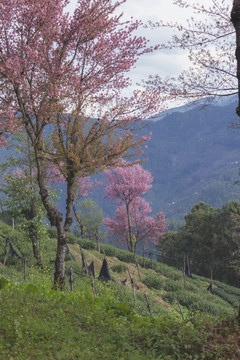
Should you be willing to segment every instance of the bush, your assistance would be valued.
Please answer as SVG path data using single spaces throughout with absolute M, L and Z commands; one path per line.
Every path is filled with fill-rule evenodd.
M 161 295 L 162 299 L 166 302 L 170 304 L 172 304 L 176 301 L 176 297 L 175 293 L 171 293 L 171 292 L 169 293 L 165 293 Z
M 137 256 L 137 260 L 140 266 L 147 269 L 151 269 L 152 263 L 151 265 L 151 260 L 149 258 L 145 258 L 145 263 L 143 257 Z
M 153 274 L 149 274 L 143 279 L 143 283 L 149 288 L 152 288 L 158 290 L 164 289 L 166 281 L 159 276 L 161 275 Z
M 53 228 L 48 228 L 47 230 L 49 237 L 53 239 L 53 238 L 56 239 L 57 237 L 57 229 Z
M 122 273 L 126 271 L 127 271 L 127 266 L 123 264 L 117 264 L 111 267 L 111 269 L 112 271 L 118 273 Z
M 129 252 L 124 250 L 119 250 L 118 248 L 118 251 L 116 253 L 116 257 L 121 261 L 128 263 L 134 263 L 135 261 L 134 256 L 135 255 Z
M 71 267 L 73 271 L 73 277 L 75 273 L 78 277 L 84 277 L 85 275 L 85 273 L 83 269 L 82 268 L 81 264 L 73 261 L 67 261 L 66 264 L 66 274 L 69 274 L 69 271 Z
M 79 238 L 75 238 L 77 239 L 76 242 L 78 244 L 84 249 L 89 250 L 97 250 L 97 246 L 96 242 L 86 239 Z
M 182 279 L 180 280 L 175 280 L 169 279 L 165 281 L 164 286 L 165 287 L 163 287 L 165 291 L 170 292 L 174 292 L 179 290 L 183 290 L 184 288 L 183 280 Z
M 117 250 L 119 249 L 117 249 L 112 246 L 104 244 L 103 243 L 100 247 L 101 251 L 101 253 L 105 253 L 106 256 L 110 256 L 112 257 L 117 255 Z
M 233 294 L 226 293 L 223 289 L 218 288 L 214 288 L 214 294 L 215 294 L 236 308 L 238 308 L 239 304 L 239 299 L 238 297 L 233 295 Z

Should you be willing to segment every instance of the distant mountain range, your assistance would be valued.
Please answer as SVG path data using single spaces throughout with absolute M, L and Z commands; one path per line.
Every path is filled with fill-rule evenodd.
M 147 121 L 143 133 L 152 132 L 152 137 L 148 144 L 148 148 L 144 152 L 143 157 L 149 159 L 142 166 L 151 171 L 154 179 L 152 189 L 147 192 L 145 198 L 150 202 L 154 213 L 161 208 L 169 219 L 183 220 L 186 213 L 190 211 L 191 207 L 199 201 L 203 201 L 219 208 L 228 201 L 234 198 L 240 199 L 240 187 L 233 184 L 240 179 L 239 171 L 240 163 L 240 131 L 230 127 L 230 122 L 236 120 L 235 110 L 237 103 L 236 95 L 228 97 L 196 101 L 180 107 L 168 110 L 157 117 Z M 98 190 L 93 197 L 103 209 L 105 213 L 111 214 L 115 206 L 111 203 L 102 199 L 103 195 L 102 191 Z
M 237 103 L 236 95 L 222 98 L 195 101 L 186 105 L 168 110 L 153 119 L 146 121 L 142 133 L 146 134 L 152 131 L 152 137 L 148 144 L 148 148 L 144 151 L 143 158 L 149 158 L 142 166 L 151 171 L 154 179 L 152 189 L 147 192 L 146 198 L 151 204 L 153 211 L 163 210 L 168 219 L 183 220 L 185 214 L 190 211 L 192 206 L 201 200 L 219 208 L 233 198 L 240 199 L 240 185 L 233 185 L 240 177 L 239 173 L 240 163 L 240 131 L 229 127 L 231 121 L 236 120 L 235 110 Z M 90 197 L 102 207 L 105 215 L 111 215 L 115 208 L 115 204 L 103 199 L 104 194 L 102 189 L 99 189 Z M 0 156 L 0 161 L 5 157 L 7 151 L 1 149 Z M 60 207 L 65 208 L 64 203 Z
M 154 212 L 161 207 L 169 218 L 182 219 L 195 203 L 201 200 L 218 207 L 226 203 L 228 199 L 240 198 L 240 187 L 232 184 L 240 178 L 239 174 L 240 160 L 240 131 L 230 127 L 230 122 L 236 120 L 237 116 L 235 110 L 237 103 L 236 95 L 230 97 L 218 98 L 211 101 L 200 100 L 178 108 L 171 109 L 162 114 L 154 122 L 149 120 L 147 129 L 152 132 L 152 138 L 144 154 L 149 160 L 144 166 L 152 172 L 154 179 L 153 187 L 145 197 L 151 201 Z
M 163 112 L 162 112 L 150 120 L 156 121 L 160 120 L 167 116 L 168 115 L 175 113 L 184 113 L 191 110 L 201 111 L 202 109 L 211 105 L 217 106 L 224 107 L 231 104 L 236 104 L 238 100 L 238 94 L 233 94 L 235 95 L 227 96 L 207 97 L 187 103 L 187 104 L 177 107 L 171 108 Z

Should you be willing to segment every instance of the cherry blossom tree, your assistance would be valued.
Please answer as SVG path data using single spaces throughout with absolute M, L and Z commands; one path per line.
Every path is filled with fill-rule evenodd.
M 164 99 L 160 90 L 140 87 L 127 97 L 122 95 L 122 91 L 131 85 L 127 73 L 135 64 L 139 56 L 151 52 L 154 48 L 148 47 L 146 39 L 136 36 L 134 32 L 142 23 L 138 21 L 123 22 L 121 15 L 116 15 L 115 10 L 127 0 L 79 0 L 72 17 L 65 11 L 69 0 L 2 0 L 0 8 L 0 122 L 1 144 L 6 143 L 8 136 L 21 129 L 27 134 L 34 153 L 40 195 L 51 225 L 57 227 L 58 239 L 54 280 L 55 286 L 64 287 L 65 250 L 67 241 L 66 232 L 70 229 L 73 219 L 73 205 L 77 189 L 77 179 L 113 167 L 121 166 L 122 158 L 129 159 L 141 153 L 143 142 L 149 140 L 149 135 L 137 139 L 134 130 L 138 127 L 139 121 L 160 110 Z M 49 168 L 55 168 L 66 182 L 66 212 L 64 216 L 49 198 L 47 173 Z
M 149 241 L 156 245 L 166 229 L 167 228 L 165 216 L 162 212 L 157 213 L 154 217 L 150 216 L 152 211 L 148 202 L 141 198 L 137 197 L 130 203 L 129 209 L 132 231 L 132 241 L 129 241 L 128 217 L 126 207 L 123 203 L 119 203 L 114 216 L 113 219 L 107 218 L 105 220 L 105 224 L 107 227 L 109 232 L 116 236 L 118 241 L 122 245 L 127 245 L 128 250 L 135 253 L 137 244 L 141 242 L 147 243 Z
M 105 171 L 105 173 L 107 180 L 105 187 L 106 197 L 110 197 L 112 201 L 119 200 L 119 203 L 124 205 L 126 211 L 128 230 L 128 241 L 130 250 L 133 251 L 134 247 L 132 233 L 131 215 L 131 211 L 130 207 L 133 201 L 138 198 L 151 188 L 153 179 L 150 172 L 142 168 L 139 164 L 134 166 L 129 167 L 125 163 L 126 167 L 118 168 L 111 171 Z

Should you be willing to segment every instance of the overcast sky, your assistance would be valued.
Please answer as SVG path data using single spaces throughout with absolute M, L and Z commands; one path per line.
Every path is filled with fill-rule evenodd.
M 173 76 L 177 75 L 185 68 L 189 65 L 188 61 L 187 54 L 179 50 L 166 51 L 161 50 L 144 56 L 138 60 L 135 68 L 131 72 L 131 77 L 134 83 L 140 82 L 143 79 L 147 79 L 149 75 L 158 74 L 164 77 L 167 76 Z M 184 19 L 190 17 L 189 9 L 182 9 L 175 5 L 173 5 L 173 0 L 127 0 L 126 3 L 119 7 L 119 11 L 124 12 L 124 18 L 129 19 L 132 17 L 135 19 L 142 20 L 145 24 L 150 20 L 156 22 L 161 19 L 167 21 L 184 21 Z M 165 42 L 170 38 L 170 31 L 166 29 L 154 28 L 156 29 L 141 29 L 139 34 L 144 36 L 150 40 L 151 45 L 154 45 Z M 70 0 L 69 10 L 71 11 L 75 6 L 78 0 Z M 212 0 L 200 0 L 200 3 L 204 4 L 208 4 L 212 2 Z M 175 107 L 178 103 L 174 104 Z

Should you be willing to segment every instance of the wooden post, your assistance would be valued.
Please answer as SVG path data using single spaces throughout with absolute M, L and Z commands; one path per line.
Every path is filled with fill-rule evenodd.
M 178 300 L 178 304 L 182 317 L 183 321 L 184 319 L 184 315 L 182 311 L 181 305 L 180 304 Z
M 70 280 L 69 278 L 70 285 L 70 289 L 72 293 L 73 291 L 73 271 L 71 266 L 70 271 Z
M 134 282 L 131 276 L 129 269 L 127 268 L 131 283 L 133 293 L 134 299 L 135 297 L 135 289 Z
M 24 271 L 24 281 L 26 281 L 26 276 L 27 278 L 26 274 L 27 276 L 26 271 L 26 260 L 24 257 L 23 261 Z
M 81 252 L 82 263 L 82 267 L 85 272 L 86 275 L 88 272 L 87 266 L 84 254 L 83 255 L 83 251 L 81 246 L 79 243 L 79 247 Z
M 186 259 L 185 261 L 185 256 L 184 254 L 183 265 L 183 274 L 184 288 L 186 291 L 186 284 L 185 271 L 186 271 L 185 267 Z
M 147 307 L 150 314 L 151 316 L 152 314 L 152 313 L 149 301 L 148 300 L 147 294 L 144 294 L 145 297 L 147 302 Z
M 101 252 L 100 247 L 100 243 L 98 229 L 95 236 L 96 237 L 97 245 L 97 251 L 100 253 Z
M 151 252 L 149 252 L 149 254 L 151 261 L 151 268 L 153 271 L 153 258 L 152 257 L 153 253 Z
M 8 253 L 9 241 L 9 236 L 7 237 L 6 238 L 5 252 L 4 255 L 4 263 L 3 261 L 4 267 L 6 265 L 7 253 Z
M 139 279 L 142 283 L 142 281 L 141 276 L 139 268 L 139 265 L 137 261 L 136 255 L 134 252 L 134 256 L 135 262 L 137 268 Z
M 94 297 L 96 300 L 96 294 L 94 286 L 94 278 L 92 275 L 91 280 L 91 284 Z
M 145 268 L 145 246 L 143 243 L 143 268 Z

